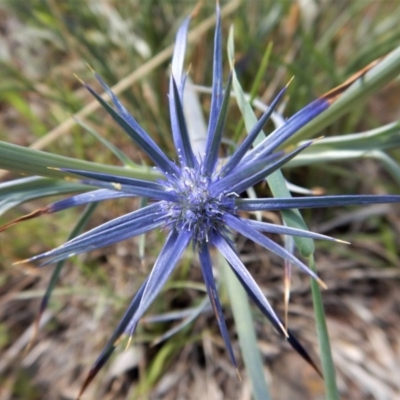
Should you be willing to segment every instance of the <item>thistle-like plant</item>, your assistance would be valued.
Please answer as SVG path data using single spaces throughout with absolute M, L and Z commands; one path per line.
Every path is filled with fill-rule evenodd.
M 232 83 L 232 73 L 223 87 L 220 11 L 217 5 L 217 21 L 214 43 L 214 55 L 211 106 L 205 148 L 198 150 L 192 146 L 184 114 L 183 94 L 185 85 L 184 60 L 187 34 L 190 18 L 186 19 L 177 32 L 169 86 L 169 100 L 171 128 L 177 156 L 175 160 L 169 159 L 126 109 L 102 79 L 96 77 L 112 101 L 112 107 L 88 85 L 84 85 L 110 115 L 154 163 L 161 177 L 157 182 L 95 172 L 61 167 L 64 172 L 79 176 L 80 182 L 98 188 L 54 203 L 20 220 L 85 204 L 124 197 L 145 197 L 149 205 L 105 223 L 68 241 L 61 246 L 23 261 L 36 262 L 41 266 L 57 262 L 77 254 L 100 248 L 157 229 L 165 230 L 166 240 L 150 274 L 138 290 L 115 331 L 89 373 L 82 387 L 81 394 L 113 351 L 120 337 L 125 334 L 132 336 L 140 320 L 167 281 L 185 250 L 190 244 L 198 253 L 207 292 L 231 361 L 236 367 L 236 362 L 222 310 L 214 277 L 210 249 L 216 248 L 225 258 L 251 299 L 276 328 L 308 362 L 313 363 L 300 344 L 275 313 L 265 296 L 240 259 L 235 247 L 234 234 L 239 233 L 300 269 L 324 286 L 317 274 L 286 249 L 265 236 L 264 232 L 326 240 L 335 240 L 327 236 L 287 226 L 271 224 L 243 217 L 244 212 L 299 209 L 364 204 L 399 202 L 400 196 L 389 195 L 383 196 L 354 195 L 344 196 L 313 196 L 297 198 L 242 198 L 242 193 L 267 177 L 313 143 L 308 142 L 289 152 L 278 151 L 292 135 L 333 103 L 341 89 L 332 91 L 314 101 L 290 118 L 257 146 L 252 146 L 287 89 L 280 92 L 243 141 L 223 164 L 218 159 L 227 113 Z

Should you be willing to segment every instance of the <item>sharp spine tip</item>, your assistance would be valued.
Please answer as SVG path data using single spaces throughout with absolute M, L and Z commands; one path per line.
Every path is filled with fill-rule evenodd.
M 90 71 L 94 74 L 96 74 L 95 70 L 93 69 L 89 63 L 86 63 L 87 66 Z
M 285 88 L 288 88 L 292 81 L 294 80 L 295 76 L 293 75 L 285 86 Z
M 17 261 L 11 264 L 14 265 L 20 265 L 26 263 L 30 261 L 30 259 L 26 259 L 18 261 Z
M 83 85 L 85 85 L 85 83 L 78 75 L 74 73 L 73 76 Z
M 236 368 L 236 373 L 240 381 L 242 382 L 242 380 L 240 372 L 236 366 L 235 370 Z
M 351 245 L 351 242 L 346 241 L 339 239 L 335 239 L 335 241 L 342 244 Z
M 324 289 L 327 290 L 328 288 L 326 284 L 319 278 L 317 278 L 317 281 L 320 286 Z

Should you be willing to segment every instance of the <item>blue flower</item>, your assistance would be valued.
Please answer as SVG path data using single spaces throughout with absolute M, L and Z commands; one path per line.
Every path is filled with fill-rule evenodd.
M 113 351 L 119 338 L 124 334 L 132 335 L 142 317 L 165 284 L 185 250 L 191 244 L 197 250 L 207 291 L 232 363 L 236 363 L 218 296 L 212 269 L 211 248 L 216 248 L 226 259 L 237 277 L 253 301 L 272 323 L 304 357 L 308 357 L 290 331 L 286 330 L 261 290 L 238 256 L 233 239 L 235 231 L 251 240 L 299 268 L 323 285 L 316 274 L 290 252 L 265 236 L 264 232 L 306 237 L 314 239 L 335 240 L 326 236 L 294 228 L 254 221 L 241 216 L 243 211 L 278 210 L 396 202 L 400 201 L 400 196 L 330 196 L 291 198 L 262 198 L 254 199 L 240 198 L 241 194 L 277 170 L 312 143 L 307 143 L 288 153 L 276 150 L 290 137 L 303 126 L 330 106 L 337 94 L 335 91 L 314 101 L 286 121 L 284 125 L 274 131 L 260 144 L 253 148 L 253 143 L 287 89 L 281 91 L 248 135 L 224 165 L 218 164 L 218 154 L 228 108 L 232 80 L 231 75 L 223 88 L 220 11 L 217 5 L 217 23 L 214 42 L 214 55 L 211 106 L 205 151 L 199 155 L 191 145 L 183 110 L 183 94 L 186 76 L 183 70 L 186 40 L 190 18 L 186 19 L 178 30 L 172 62 L 169 89 L 170 118 L 174 144 L 177 152 L 176 160 L 170 160 L 130 114 L 99 76 L 96 77 L 113 102 L 113 108 L 89 86 L 85 86 L 113 118 L 154 163 L 162 177 L 156 182 L 94 172 L 66 168 L 62 170 L 79 176 L 82 182 L 94 186 L 96 190 L 76 195 L 49 205 L 35 214 L 51 213 L 84 204 L 117 198 L 141 196 L 149 199 L 149 205 L 103 224 L 70 240 L 61 246 L 25 261 L 36 261 L 42 266 L 62 260 L 74 255 L 103 247 L 157 229 L 163 229 L 168 235 L 150 274 L 137 292 L 114 333 L 89 374 L 83 386 L 82 392 Z

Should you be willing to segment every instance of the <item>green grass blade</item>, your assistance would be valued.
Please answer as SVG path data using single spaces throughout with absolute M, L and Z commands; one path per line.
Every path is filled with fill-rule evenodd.
M 80 160 L 23 147 L 0 141 L 0 169 L 21 173 L 27 175 L 37 175 L 55 178 L 60 178 L 72 175 L 70 174 L 48 168 L 65 168 L 85 170 L 104 173 L 113 174 L 141 179 L 154 180 L 161 177 L 154 169 L 148 167 L 142 166 L 135 169 L 107 165 Z
M 384 166 L 387 170 L 397 181 L 400 181 L 399 166 L 385 153 L 381 151 L 400 147 L 400 122 L 397 121 L 378 128 L 364 132 L 330 137 L 319 140 L 311 146 L 307 148 L 295 159 L 289 161 L 284 167 L 297 167 L 319 163 L 334 162 L 364 157 L 365 158 L 372 158 L 381 161 Z
M 326 323 L 325 314 L 320 289 L 318 283 L 313 279 L 311 279 L 311 284 L 313 303 L 314 312 L 316 324 L 320 353 L 325 389 L 326 398 L 329 400 L 339 400 L 339 395 L 336 382 L 336 374 L 332 356 L 328 331 Z M 309 265 L 312 270 L 316 272 L 314 257 L 310 255 L 309 260 Z
M 233 75 L 233 86 L 238 106 L 243 116 L 247 132 L 250 132 L 251 128 L 256 124 L 257 120 L 253 110 L 248 101 L 246 101 L 246 97 L 237 78 L 234 67 L 234 42 L 233 29 L 231 29 L 228 41 L 228 57 L 231 67 Z M 279 170 L 268 176 L 267 181 L 275 198 L 276 197 L 292 197 L 286 186 L 286 183 L 281 172 Z M 294 227 L 302 229 L 308 229 L 298 210 L 294 210 L 292 211 L 282 211 L 282 216 L 288 226 Z M 307 238 L 297 237 L 294 238 L 297 248 L 300 250 L 301 254 L 307 257 L 314 252 L 314 244 L 312 240 Z M 255 141 L 256 146 L 265 136 L 262 132 Z
M 73 192 L 88 190 L 91 187 L 78 183 L 38 177 L 28 177 L 0 183 L 0 215 L 24 202 L 53 195 L 65 194 Z
M 373 151 L 349 150 L 339 150 L 333 151 L 321 151 L 314 154 L 312 153 L 299 156 L 293 163 L 289 162 L 285 167 L 296 167 L 321 163 L 347 161 L 353 160 L 359 158 L 368 158 L 378 160 L 392 177 L 400 184 L 400 165 L 385 153 L 379 150 Z
M 268 176 L 267 181 L 270 187 L 272 193 L 274 197 L 291 197 L 291 194 L 288 189 L 282 173 L 280 170 L 279 170 Z M 284 220 L 286 224 L 290 227 L 299 228 L 299 229 L 308 230 L 307 226 L 298 210 L 292 209 L 294 210 L 282 210 L 281 213 Z M 293 237 L 295 243 L 300 252 L 303 256 L 307 257 L 313 254 L 315 248 L 313 240 L 308 238 L 300 237 Z
M 321 344 L 321 358 L 323 367 L 326 395 L 329 400 L 334 400 L 338 399 L 334 364 L 331 356 L 328 332 L 326 328 L 325 316 L 323 310 L 322 299 L 319 290 L 317 282 L 312 279 L 313 295 L 313 303 L 316 315 L 318 339 Z M 249 103 L 245 101 L 245 96 L 235 74 L 233 76 L 233 87 L 236 94 L 238 105 L 244 118 L 247 131 L 249 132 L 256 122 L 256 117 Z M 270 187 L 274 197 L 291 197 L 290 193 L 287 188 L 282 173 L 278 170 L 267 178 L 268 183 Z M 291 227 L 307 229 L 306 225 L 299 211 L 297 210 L 290 210 L 281 213 L 286 224 Z M 311 239 L 303 238 L 294 238 L 295 243 L 302 255 L 308 257 L 313 261 L 314 244 Z M 228 44 L 228 57 L 234 74 L 233 62 L 234 58 L 234 53 L 233 30 L 231 28 Z M 317 289 L 319 296 L 314 295 Z M 261 141 L 263 137 L 259 137 L 257 141 Z M 315 267 L 314 262 L 311 266 Z
M 374 158 L 382 163 L 385 168 L 399 184 L 400 186 L 400 166 L 398 163 L 385 153 L 381 151 L 376 151 L 372 153 L 371 157 Z
M 137 168 L 138 166 L 131 160 L 130 160 L 128 156 L 107 140 L 104 138 L 91 127 L 82 121 L 78 119 L 75 119 L 76 123 L 79 125 L 98 140 L 119 159 L 123 165 L 128 166 L 133 168 Z
M 250 91 L 250 104 L 254 100 L 256 96 L 260 86 L 262 80 L 268 67 L 273 45 L 272 42 L 269 42 L 266 48 L 258 69 Z
M 250 99 L 250 104 L 252 104 L 254 99 L 255 99 L 261 83 L 263 77 L 268 66 L 273 46 L 271 41 L 267 46 L 264 53 L 263 57 L 257 71 L 256 76 L 252 84 L 249 95 Z M 233 142 L 237 142 L 243 129 L 244 121 L 243 123 L 243 116 L 239 123 L 233 135 Z
M 252 386 L 254 399 L 259 400 L 266 400 L 270 399 L 269 389 L 265 377 L 263 364 L 261 354 L 257 344 L 257 339 L 254 328 L 254 323 L 247 294 L 223 257 L 219 255 L 218 262 L 223 272 L 223 282 L 227 290 L 232 310 L 239 342 L 247 373 Z
M 364 151 L 380 149 L 381 150 L 393 148 L 400 146 L 400 121 L 396 121 L 394 122 L 365 132 L 342 135 L 323 138 L 317 141 L 309 148 L 304 150 L 303 154 L 307 154 L 310 150 L 316 152 L 322 150 L 362 150 Z

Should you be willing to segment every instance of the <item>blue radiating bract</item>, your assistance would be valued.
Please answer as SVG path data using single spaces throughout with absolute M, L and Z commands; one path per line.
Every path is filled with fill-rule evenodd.
M 81 394 L 113 351 L 119 338 L 124 334 L 133 335 L 139 321 L 163 287 L 186 249 L 191 243 L 198 252 L 204 279 L 212 306 L 231 361 L 236 367 L 236 362 L 218 296 L 212 268 L 211 248 L 216 248 L 226 259 L 250 297 L 276 328 L 304 358 L 311 362 L 301 346 L 275 313 L 263 293 L 239 258 L 233 239 L 235 231 L 294 265 L 321 283 L 317 275 L 290 252 L 265 236 L 263 232 L 307 237 L 313 239 L 334 240 L 326 236 L 289 227 L 254 221 L 241 217 L 239 211 L 277 210 L 379 203 L 400 202 L 400 196 L 330 196 L 291 198 L 266 198 L 250 199 L 240 198 L 241 193 L 264 179 L 294 157 L 312 142 L 307 143 L 288 153 L 276 150 L 289 138 L 303 126 L 330 106 L 334 99 L 328 96 L 322 96 L 288 119 L 286 123 L 271 134 L 260 144 L 252 149 L 253 143 L 287 89 L 282 90 L 245 140 L 223 166 L 218 165 L 218 155 L 228 107 L 232 80 L 230 75 L 224 90 L 223 86 L 220 11 L 217 5 L 217 24 L 215 33 L 212 95 L 206 145 L 204 154 L 199 154 L 192 148 L 183 110 L 183 95 L 186 76 L 183 69 L 186 42 L 190 18 L 186 19 L 177 32 L 169 88 L 169 100 L 172 135 L 177 154 L 176 161 L 170 160 L 129 113 L 107 85 L 96 75 L 100 83 L 112 100 L 113 107 L 101 98 L 92 88 L 85 84 L 87 88 L 111 116 L 154 163 L 163 177 L 157 182 L 153 182 L 81 170 L 67 169 L 62 170 L 80 176 L 83 182 L 99 188 L 90 192 L 76 195 L 49 205 L 44 212 L 54 212 L 88 203 L 117 198 L 141 196 L 149 199 L 149 205 L 103 224 L 70 240 L 61 246 L 24 261 L 37 261 L 41 266 L 60 261 L 74 255 L 103 247 L 150 231 L 157 228 L 167 232 L 166 241 L 148 277 L 139 289 L 111 338 L 89 373 L 82 388 Z

